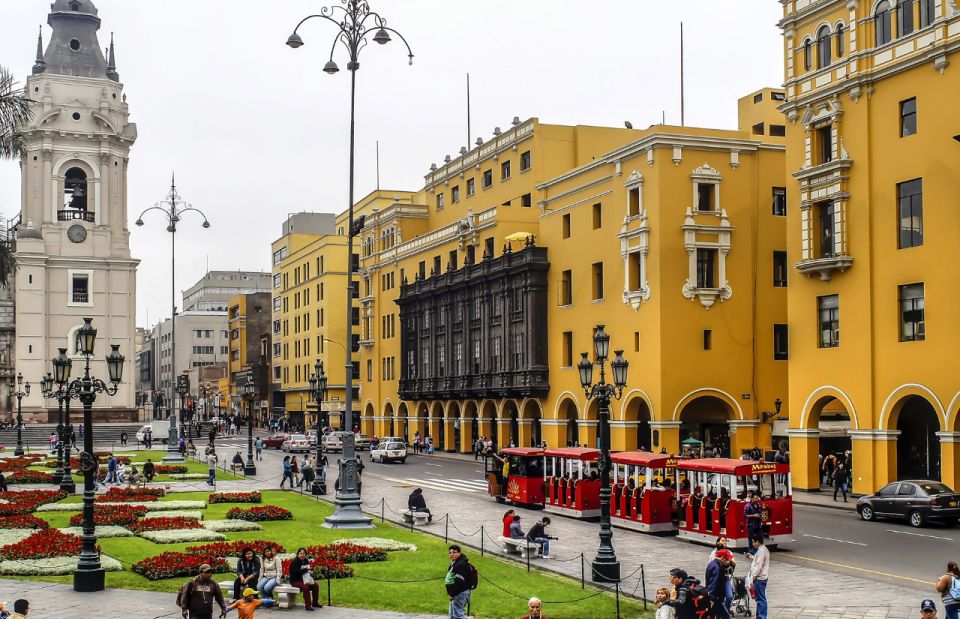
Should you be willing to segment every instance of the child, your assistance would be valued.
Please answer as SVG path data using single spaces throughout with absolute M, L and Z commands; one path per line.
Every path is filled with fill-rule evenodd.
M 228 611 L 236 608 L 238 611 L 238 619 L 254 619 L 255 608 L 262 605 L 268 606 L 272 604 L 272 599 L 269 605 L 266 600 L 255 599 L 257 591 L 248 587 L 242 593 L 242 599 L 235 601 L 228 607 Z
M 656 612 L 655 619 L 675 619 L 675 609 L 669 606 L 663 605 L 663 602 L 670 599 L 670 593 L 667 588 L 659 588 L 656 592 L 657 611 Z

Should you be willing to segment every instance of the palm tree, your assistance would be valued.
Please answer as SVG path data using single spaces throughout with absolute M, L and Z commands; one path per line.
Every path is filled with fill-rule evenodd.
M 25 148 L 23 136 L 20 130 L 30 119 L 31 115 L 30 105 L 31 101 L 22 90 L 16 89 L 13 75 L 4 67 L 0 65 L 0 160 L 7 159 L 16 159 L 23 155 Z M 12 273 L 16 267 L 15 258 L 12 247 L 12 238 L 0 242 L 0 285 L 6 286 L 8 275 Z

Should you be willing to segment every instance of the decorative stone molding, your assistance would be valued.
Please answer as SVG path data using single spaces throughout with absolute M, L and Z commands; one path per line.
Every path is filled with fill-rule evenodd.
M 679 429 L 682 425 L 682 421 L 666 420 L 652 420 L 648 422 L 652 429 Z
M 960 432 L 953 432 L 951 431 L 947 432 L 939 431 L 935 433 L 940 439 L 941 443 L 960 443 Z
M 810 428 L 789 428 L 785 431 L 790 438 L 811 439 L 820 438 L 821 432 L 817 427 L 816 429 Z
M 737 419 L 735 420 L 729 420 L 728 424 L 731 428 L 740 427 L 757 427 L 761 424 L 760 420 L 754 419 L 747 419 L 741 420 Z
M 578 419 L 577 422 L 578 426 L 589 427 L 594 427 L 599 424 L 599 420 L 588 420 Z
M 850 429 L 848 434 L 852 440 L 887 441 L 891 441 L 896 442 L 901 433 L 899 430 L 854 430 Z
M 707 310 L 718 300 L 723 301 L 731 298 L 733 292 L 726 275 L 726 257 L 731 248 L 732 227 L 725 211 L 721 211 L 719 225 L 709 225 L 697 224 L 692 209 L 688 206 L 683 226 L 685 248 L 688 254 L 688 277 L 682 288 L 683 297 L 690 299 L 698 299 Z M 697 249 L 717 249 L 717 288 L 699 288 L 697 273 Z M 698 234 L 716 235 L 717 241 L 698 241 Z
M 674 146 L 672 150 L 673 150 L 672 159 L 675 165 L 675 166 L 679 166 L 682 160 L 682 146 Z
M 632 428 L 639 427 L 641 422 L 639 421 L 630 421 L 614 420 L 610 420 L 609 424 L 611 428 Z
M 565 426 L 568 424 L 568 420 L 564 419 L 541 419 L 540 422 L 542 426 Z

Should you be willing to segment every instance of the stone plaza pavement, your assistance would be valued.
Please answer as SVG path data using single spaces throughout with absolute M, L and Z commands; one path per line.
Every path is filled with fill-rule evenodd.
M 172 593 L 111 589 L 94 594 L 74 592 L 70 585 L 14 580 L 0 580 L 0 600 L 10 604 L 9 608 L 12 612 L 12 601 L 18 598 L 29 599 L 31 606 L 28 619 L 78 619 L 82 618 L 113 619 L 179 619 L 183 616 L 175 604 L 175 597 Z M 309 613 L 301 608 L 280 611 L 270 610 L 262 614 L 277 612 L 284 617 L 298 618 L 319 617 L 326 619 L 442 619 L 445 615 L 406 614 L 393 612 L 331 607 L 325 607 L 317 612 Z M 231 611 L 227 616 L 236 618 L 236 611 Z

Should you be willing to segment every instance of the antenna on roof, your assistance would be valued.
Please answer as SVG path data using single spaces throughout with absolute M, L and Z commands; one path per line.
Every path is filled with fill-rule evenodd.
M 470 84 L 470 76 L 468 72 L 466 75 L 466 86 L 467 108 L 467 144 L 469 145 L 471 142 L 471 107 Z
M 376 142 L 376 187 L 379 192 L 380 189 L 380 172 L 379 149 L 379 139 Z
M 684 46 L 683 23 L 682 21 L 680 24 L 680 80 L 681 102 L 681 126 L 685 126 L 685 100 L 684 67 Z

